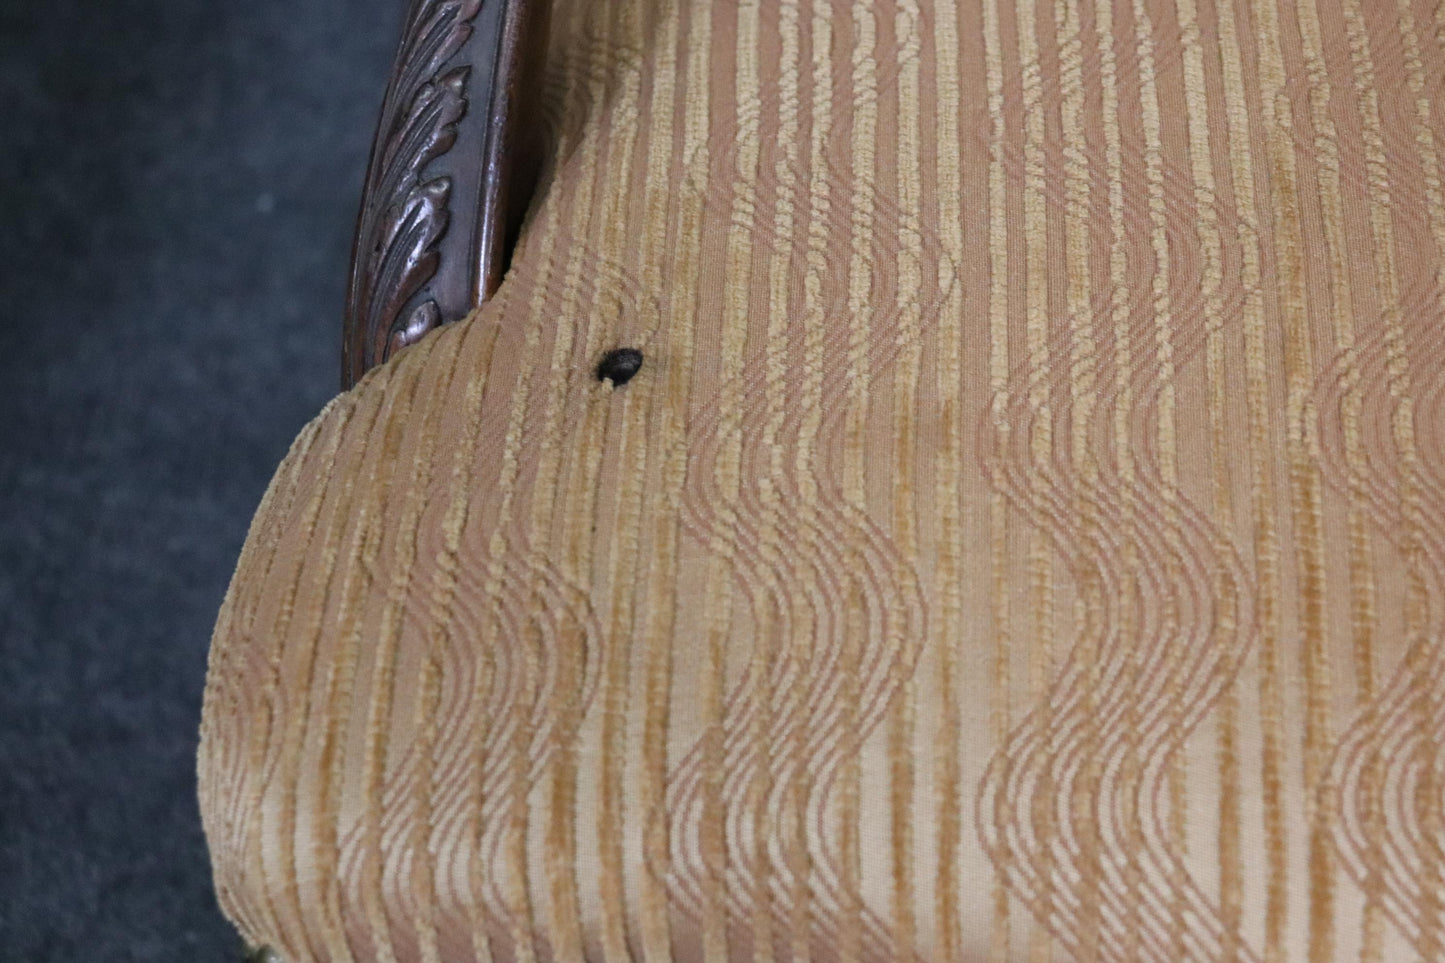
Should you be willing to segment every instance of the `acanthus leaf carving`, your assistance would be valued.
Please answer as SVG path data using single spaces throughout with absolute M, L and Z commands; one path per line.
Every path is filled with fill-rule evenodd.
M 490 296 L 500 284 L 546 149 L 538 125 L 520 122 L 533 113 L 540 88 L 537 78 L 546 44 L 549 0 L 412 0 L 381 112 L 358 221 L 344 321 L 342 386 L 353 386 L 366 371 L 441 324 L 458 320 Z
M 473 20 L 481 8 L 482 0 L 419 0 L 409 17 L 392 84 L 383 103 L 383 117 L 367 179 L 347 308 L 348 326 L 368 333 L 362 356 L 347 362 L 353 377 L 401 347 L 414 342 L 442 320 L 434 300 L 407 309 L 409 304 L 436 274 L 440 260 L 438 245 L 450 223 L 451 177 L 425 177 L 427 166 L 450 150 L 456 142 L 456 127 L 468 110 L 467 85 L 471 70 L 463 65 L 441 73 L 471 37 Z

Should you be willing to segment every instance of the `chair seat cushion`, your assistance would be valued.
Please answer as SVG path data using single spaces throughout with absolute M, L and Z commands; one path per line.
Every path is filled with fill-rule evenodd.
M 424 337 L 328 406 L 295 442 L 258 511 L 215 631 L 200 751 L 200 798 L 221 904 L 248 940 L 293 961 L 625 960 L 1372 960 L 1445 957 L 1445 187 L 1445 14 L 1426 0 L 742 0 L 559 2 L 545 94 L 556 150 L 502 290 L 470 319 Z M 602 361 L 628 348 L 629 377 Z

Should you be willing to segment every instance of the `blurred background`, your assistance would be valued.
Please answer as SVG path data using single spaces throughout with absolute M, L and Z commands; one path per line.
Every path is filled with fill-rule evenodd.
M 405 0 L 0 0 L 0 961 L 238 961 L 240 943 L 217 909 L 195 798 L 194 754 L 210 630 L 252 513 L 293 436 L 338 389 L 340 322 L 351 234 L 365 161 Z

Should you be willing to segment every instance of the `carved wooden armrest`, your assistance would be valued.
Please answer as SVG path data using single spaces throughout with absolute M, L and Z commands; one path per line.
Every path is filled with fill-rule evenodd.
M 365 183 L 354 245 L 343 332 L 342 385 L 349 389 L 371 368 L 441 324 L 461 319 L 494 292 L 502 278 L 546 149 L 534 108 L 548 27 L 548 0 L 412 0 L 384 101 Z

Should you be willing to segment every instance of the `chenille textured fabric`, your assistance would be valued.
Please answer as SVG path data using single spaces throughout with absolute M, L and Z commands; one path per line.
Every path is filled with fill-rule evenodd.
M 627 960 L 1445 960 L 1445 11 L 1432 0 L 563 0 L 556 7 L 546 99 L 557 148 L 505 284 L 481 311 L 403 351 L 305 428 L 262 503 L 215 630 L 200 757 L 201 800 L 221 904 L 247 939 L 294 961 Z M 596 379 L 598 359 L 617 346 L 642 350 L 644 366 L 623 388 Z

